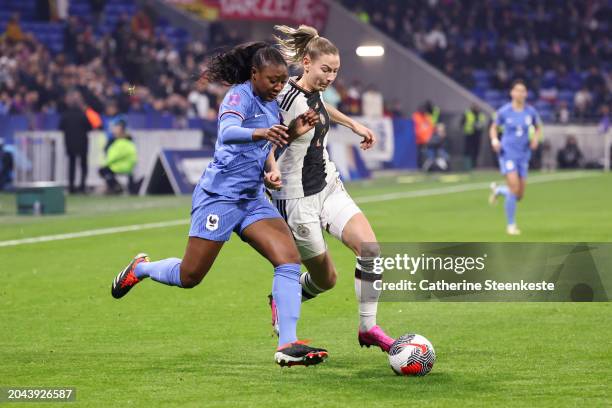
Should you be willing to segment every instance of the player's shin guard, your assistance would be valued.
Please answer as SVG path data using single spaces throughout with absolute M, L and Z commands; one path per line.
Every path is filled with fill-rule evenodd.
M 280 346 L 297 341 L 297 322 L 300 316 L 301 300 L 300 269 L 300 264 L 284 264 L 276 267 L 274 273 L 272 293 L 277 309 L 279 329 L 279 334 L 278 345 Z
M 382 279 L 382 274 L 374 273 L 374 257 L 357 257 L 355 273 L 355 290 L 357 299 L 359 303 L 360 331 L 367 331 L 376 325 L 377 306 L 380 292 L 374 288 L 374 281 Z
M 175 258 L 168 258 L 156 262 L 144 263 L 138 264 L 135 270 L 135 275 L 140 279 L 147 277 L 149 277 L 155 281 L 171 286 L 175 286 L 182 287 L 180 276 L 180 269 L 181 259 Z
M 302 288 L 302 301 L 306 301 L 315 297 L 326 290 L 321 288 L 315 284 L 310 273 L 306 272 L 301 274 L 299 281 Z

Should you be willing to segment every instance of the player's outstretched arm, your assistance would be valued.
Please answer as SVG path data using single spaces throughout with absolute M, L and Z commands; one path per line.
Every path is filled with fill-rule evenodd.
M 372 147 L 376 142 L 376 137 L 373 132 L 373 131 L 351 118 L 341 112 L 332 106 L 326 104 L 325 106 L 330 116 L 331 121 L 335 122 L 352 130 L 356 134 L 363 138 L 360 144 L 361 149 L 366 150 Z

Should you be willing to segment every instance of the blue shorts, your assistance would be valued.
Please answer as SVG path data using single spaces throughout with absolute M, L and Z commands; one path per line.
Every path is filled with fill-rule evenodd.
M 207 192 L 197 185 L 192 197 L 191 223 L 189 236 L 215 241 L 228 241 L 233 231 L 241 236 L 243 230 L 248 226 L 259 220 L 273 218 L 282 218 L 277 209 L 263 196 L 253 199 L 233 199 Z
M 529 163 L 529 159 L 522 159 L 506 158 L 502 156 L 499 156 L 499 167 L 502 174 L 505 175 L 512 172 L 517 172 L 520 178 L 526 178 L 528 173 Z

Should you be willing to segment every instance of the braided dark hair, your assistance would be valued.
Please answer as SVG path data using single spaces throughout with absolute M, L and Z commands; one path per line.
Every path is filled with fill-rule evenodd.
M 279 50 L 265 42 L 252 42 L 239 45 L 224 53 L 218 54 L 212 57 L 206 67 L 202 76 L 212 82 L 222 82 L 230 85 L 242 83 L 248 81 L 251 77 L 253 67 L 259 69 L 271 64 L 282 65 L 287 66 L 285 59 Z

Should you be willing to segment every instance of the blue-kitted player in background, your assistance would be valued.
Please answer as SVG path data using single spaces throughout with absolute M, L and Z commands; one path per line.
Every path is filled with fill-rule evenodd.
M 517 226 L 515 218 L 517 202 L 523 198 L 525 191 L 528 170 L 531 151 L 537 149 L 538 143 L 541 136 L 541 120 L 536 110 L 530 105 L 526 104 L 527 94 L 527 88 L 523 80 L 515 80 L 512 85 L 510 93 L 511 101 L 500 108 L 496 113 L 495 119 L 490 128 L 490 140 L 493 149 L 498 155 L 500 170 L 506 179 L 506 186 L 499 186 L 495 183 L 491 183 L 491 194 L 489 200 L 491 204 L 495 203 L 499 195 L 503 195 L 505 199 L 505 209 L 507 220 L 507 234 L 512 235 L 519 235 L 520 231 Z M 502 128 L 502 137 L 500 142 L 498 134 L 498 128 Z
M 147 277 L 164 284 L 184 288 L 191 288 L 199 284 L 211 267 L 222 247 L 234 231 L 275 266 L 272 291 L 278 310 L 280 330 L 279 345 L 274 357 L 279 365 L 310 365 L 319 363 L 327 357 L 326 350 L 308 346 L 297 339 L 296 329 L 301 307 L 300 257 L 290 229 L 277 210 L 264 195 L 263 177 L 272 146 L 284 147 L 291 138 L 304 134 L 313 128 L 318 120 L 318 114 L 311 110 L 301 115 L 286 126 L 280 124 L 279 108 L 276 99 L 288 79 L 287 64 L 279 51 L 264 42 L 239 45 L 226 53 L 218 55 L 209 62 L 205 74 L 208 80 L 233 85 L 226 94 L 218 114 L 218 134 L 213 161 L 209 164 L 194 191 L 191 214 L 191 224 L 187 246 L 183 259 L 170 258 L 151 263 L 146 253 L 137 255 L 123 271 L 118 274 L 112 285 L 112 297 L 121 298 L 136 284 Z

